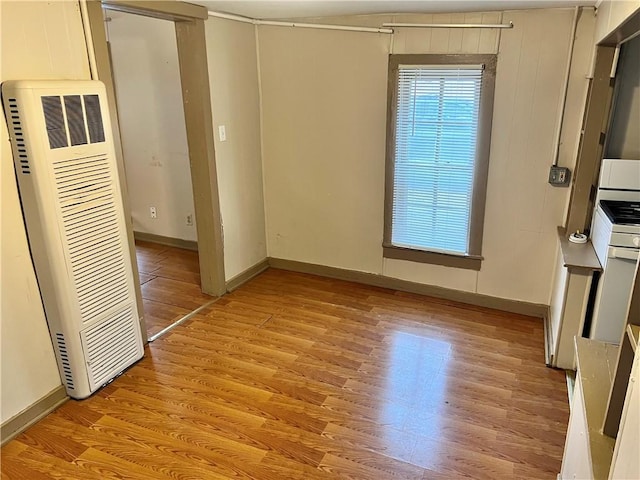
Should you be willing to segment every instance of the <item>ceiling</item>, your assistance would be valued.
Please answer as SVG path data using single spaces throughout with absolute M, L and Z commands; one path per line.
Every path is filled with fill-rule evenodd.
M 592 6 L 596 5 L 596 0 L 194 0 L 189 1 L 204 6 L 213 11 L 229 13 L 260 19 L 274 19 L 368 14 L 385 13 L 424 13 L 486 11 L 541 8 L 573 7 L 581 5 Z

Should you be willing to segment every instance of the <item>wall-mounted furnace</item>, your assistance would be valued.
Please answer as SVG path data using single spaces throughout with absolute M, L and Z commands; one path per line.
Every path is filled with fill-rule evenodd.
M 96 81 L 9 81 L 2 84 L 2 95 L 31 252 L 61 377 L 70 397 L 85 398 L 144 355 L 124 215 L 104 84 Z

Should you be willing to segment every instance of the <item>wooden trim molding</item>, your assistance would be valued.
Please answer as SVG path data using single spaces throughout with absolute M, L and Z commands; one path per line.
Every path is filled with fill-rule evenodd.
M 578 156 L 576 163 L 566 222 L 566 229 L 567 235 L 577 231 L 584 232 L 590 225 L 594 198 L 593 193 L 597 185 L 600 167 L 603 155 L 603 145 L 602 134 L 606 129 L 606 125 L 609 118 L 613 90 L 610 75 L 614 57 L 615 48 L 597 46 L 594 73 L 589 89 L 583 124 Z
M 208 17 L 208 13 L 205 7 L 181 1 L 163 1 L 147 0 L 143 1 L 127 0 L 102 0 L 102 5 L 107 9 L 148 16 L 162 19 L 176 21 L 198 19 L 206 20 Z
M 213 296 L 222 296 L 226 291 L 223 237 L 213 133 L 213 126 L 204 24 L 202 19 L 175 22 L 183 102 L 190 161 L 198 241 L 202 291 Z
M 636 263 L 636 268 L 634 280 L 634 284 L 632 290 L 629 306 L 627 319 L 627 323 L 634 325 L 640 325 L 640 262 Z
M 399 247 L 392 245 L 383 245 L 383 257 L 386 258 L 403 260 L 440 265 L 458 268 L 480 271 L 483 258 L 480 256 L 465 256 L 426 251 L 408 248 Z
M 259 262 L 245 270 L 239 274 L 235 276 L 226 282 L 227 290 L 229 293 L 235 290 L 269 268 L 269 262 L 267 258 Z
M 494 96 L 497 61 L 497 54 L 390 54 L 389 58 L 388 73 L 386 150 L 383 255 L 386 257 L 476 270 L 480 270 L 485 207 L 489 165 Z M 480 99 L 477 142 L 475 154 L 475 166 L 470 217 L 468 256 L 460 256 L 414 250 L 415 254 L 409 256 L 408 251 L 413 249 L 400 247 L 392 244 L 392 223 L 395 167 L 396 119 L 399 69 L 401 65 L 462 65 L 484 64 L 484 71 L 482 77 L 482 93 Z
M 194 251 L 198 251 L 198 243 L 195 241 L 181 239 L 142 232 L 138 232 L 134 231 L 134 238 L 138 241 L 143 241 L 189 250 Z
M 628 40 L 636 35 L 640 30 L 640 7 L 615 30 L 602 40 L 598 45 L 608 46 L 612 46 L 614 47 Z
M 437 286 L 417 283 L 376 274 L 283 259 L 270 257 L 268 261 L 270 267 L 278 269 L 310 274 L 385 288 L 424 295 L 481 307 L 490 308 L 507 312 L 541 318 L 547 316 L 549 309 L 548 305 L 505 299 L 469 292 L 460 291 Z
M 206 8 L 177 1 L 155 1 L 93 0 L 87 3 L 99 78 L 107 87 L 114 135 L 117 139 L 116 151 L 123 195 L 126 210 L 128 204 L 123 157 L 119 137 L 116 99 L 111 65 L 108 52 L 102 7 L 120 10 L 130 13 L 174 20 L 175 26 L 185 120 L 187 135 L 200 258 L 201 291 L 214 296 L 220 296 L 226 292 L 222 227 L 220 210 L 213 135 L 213 128 L 204 25 L 204 21 L 208 16 Z M 132 225 L 127 225 L 132 252 L 134 247 Z M 139 315 L 142 319 L 141 298 L 138 293 Z M 135 277 L 137 273 L 134 258 L 133 267 Z M 147 331 L 141 320 L 142 332 Z
M 34 424 L 64 403 L 69 399 L 66 393 L 64 386 L 60 385 L 39 400 L 11 418 L 5 421 L 0 427 L 0 444 L 3 445 Z

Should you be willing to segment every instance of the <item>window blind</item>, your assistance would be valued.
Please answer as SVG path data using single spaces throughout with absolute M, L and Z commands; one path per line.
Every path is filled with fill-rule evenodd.
M 397 99 L 395 125 L 395 147 L 391 243 L 396 246 L 448 253 L 469 254 L 469 237 L 480 101 L 483 69 L 483 65 L 400 65 L 398 72 Z

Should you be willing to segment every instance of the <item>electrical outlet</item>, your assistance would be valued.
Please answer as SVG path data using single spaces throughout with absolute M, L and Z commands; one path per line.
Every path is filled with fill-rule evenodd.
M 193 216 L 192 214 L 188 214 L 186 217 L 186 225 L 189 226 L 193 226 Z
M 156 207 L 152 206 L 149 208 L 150 218 L 155 219 L 157 218 L 157 212 Z
M 571 176 L 571 171 L 566 167 L 559 167 L 555 165 L 551 167 L 549 174 L 549 183 L 553 186 L 558 186 L 563 187 L 569 185 Z

